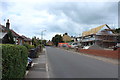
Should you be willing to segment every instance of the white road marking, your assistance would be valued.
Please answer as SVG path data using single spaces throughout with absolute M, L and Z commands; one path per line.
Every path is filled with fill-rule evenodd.
M 31 67 L 35 66 L 33 65 L 35 64 L 39 64 L 37 63 L 32 63 Z M 25 74 L 26 76 L 29 72 L 29 71 L 28 69 Z
M 33 65 L 35 64 L 39 64 L 37 63 L 33 63 Z
M 49 73 L 48 61 L 47 56 L 47 51 L 45 47 L 45 51 L 46 59 L 46 66 L 47 78 L 50 78 Z
M 26 71 L 25 75 L 27 75 L 29 72 L 30 71 Z

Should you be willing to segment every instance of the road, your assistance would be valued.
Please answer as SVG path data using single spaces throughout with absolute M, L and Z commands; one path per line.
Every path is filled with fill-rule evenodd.
M 118 78 L 118 65 L 110 63 L 104 62 L 100 60 L 95 59 L 88 57 L 78 54 L 77 54 L 73 52 L 68 52 L 68 51 L 57 48 L 50 47 L 46 47 L 47 56 L 47 60 L 49 71 L 48 71 L 50 79 L 51 78 Z

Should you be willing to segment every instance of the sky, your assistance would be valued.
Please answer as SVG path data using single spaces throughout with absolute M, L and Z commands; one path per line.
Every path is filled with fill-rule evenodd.
M 41 32 L 43 32 L 43 39 L 51 40 L 54 35 L 55 37 L 55 34 L 61 34 L 68 33 L 68 35 L 73 36 L 80 36 L 82 32 L 86 31 L 104 24 L 108 24 L 111 28 L 118 28 L 118 0 L 109 0 L 97 0 L 99 1 L 91 0 L 68 0 L 26 0 L 1 0 L 0 3 L 0 24 L 5 25 L 7 19 L 9 19 L 11 24 L 10 28 L 21 35 L 24 35 L 31 38 L 35 36 L 41 38 Z

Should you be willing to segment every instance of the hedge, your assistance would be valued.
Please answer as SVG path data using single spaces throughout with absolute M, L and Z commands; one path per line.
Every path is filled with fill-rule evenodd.
M 25 46 L 28 50 L 34 48 L 34 45 L 31 45 L 26 43 L 22 45 Z
M 0 46 L 0 80 L 2 79 L 2 46 Z
M 11 78 L 23 78 L 25 74 L 26 70 L 26 66 L 27 62 L 28 52 L 26 47 L 18 45 L 6 44 L 1 44 L 0 46 L 2 46 L 2 79 Z

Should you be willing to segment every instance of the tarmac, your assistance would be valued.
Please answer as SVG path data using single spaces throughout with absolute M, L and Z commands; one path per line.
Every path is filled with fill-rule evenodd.
M 30 69 L 26 71 L 25 79 L 28 79 L 31 78 L 29 79 L 33 78 L 31 79 L 38 78 L 51 78 L 49 76 L 48 69 L 47 54 L 46 55 L 47 52 L 45 48 L 44 48 L 42 53 L 39 54 L 41 55 L 37 58 L 34 58 L 33 61 L 33 65 Z M 118 60 L 111 59 L 98 56 L 83 54 L 85 53 L 80 53 L 76 52 L 73 50 L 67 50 L 65 51 L 76 53 L 74 54 L 78 54 L 93 58 L 106 62 L 108 62 L 113 64 L 117 64 L 118 66 Z
M 92 58 L 106 62 L 107 62 L 118 65 L 119 64 L 119 60 L 117 59 L 108 58 L 100 56 L 96 56 L 91 54 L 87 54 L 74 51 L 76 50 L 74 49 L 67 49 L 69 50 L 65 49 L 63 50 L 65 50 L 69 52 L 73 52 L 73 53 L 81 55 Z M 60 48 L 62 49 L 64 48 Z

